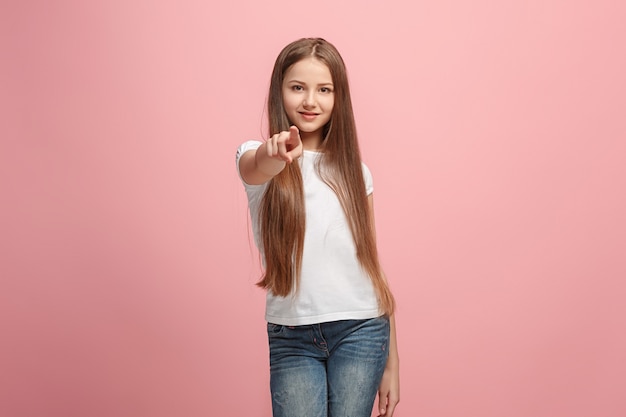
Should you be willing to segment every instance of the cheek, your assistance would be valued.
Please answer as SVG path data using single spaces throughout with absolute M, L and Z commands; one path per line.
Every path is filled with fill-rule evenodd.
M 285 108 L 287 111 L 292 110 L 297 107 L 298 103 L 297 99 L 290 95 L 283 95 L 283 104 Z
M 334 106 L 334 97 L 330 96 L 332 97 L 328 97 L 325 101 L 325 107 L 327 111 L 332 111 L 332 110 Z

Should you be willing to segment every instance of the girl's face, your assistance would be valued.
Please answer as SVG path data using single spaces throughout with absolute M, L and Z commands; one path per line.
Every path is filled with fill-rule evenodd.
M 287 115 L 290 121 L 297 126 L 300 131 L 303 140 L 310 138 L 321 142 L 323 128 L 330 120 L 334 104 L 334 88 L 331 75 L 327 66 L 315 58 L 309 57 L 295 63 L 285 72 L 282 89 L 283 104 Z

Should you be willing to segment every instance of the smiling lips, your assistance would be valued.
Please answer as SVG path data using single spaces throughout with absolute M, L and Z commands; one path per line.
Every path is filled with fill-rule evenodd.
M 314 120 L 319 114 L 312 112 L 299 112 L 305 120 Z

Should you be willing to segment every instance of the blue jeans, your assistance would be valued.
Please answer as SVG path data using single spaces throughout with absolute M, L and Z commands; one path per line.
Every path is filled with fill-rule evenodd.
M 389 337 L 389 319 L 383 316 L 375 319 L 337 321 L 311 325 L 295 326 L 285 326 L 268 323 L 268 333 L 270 352 L 270 384 L 274 417 L 370 417 L 377 392 L 387 362 Z

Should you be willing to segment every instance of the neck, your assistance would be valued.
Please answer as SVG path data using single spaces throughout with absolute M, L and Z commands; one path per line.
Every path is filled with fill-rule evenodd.
M 313 151 L 321 150 L 322 140 L 321 132 L 312 132 L 310 133 L 302 132 L 300 133 L 303 146 L 303 149 Z

